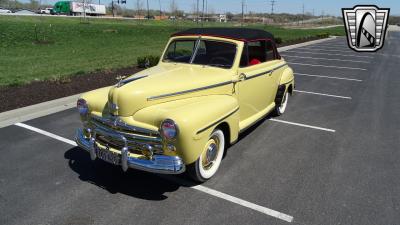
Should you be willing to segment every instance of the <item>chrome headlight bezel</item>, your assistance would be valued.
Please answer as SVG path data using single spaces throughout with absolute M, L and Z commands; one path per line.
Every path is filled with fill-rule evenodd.
M 179 134 L 179 128 L 177 124 L 171 119 L 166 119 L 162 121 L 160 125 L 160 134 L 162 138 L 169 141 L 176 140 Z
M 82 98 L 81 98 L 77 100 L 77 108 L 80 115 L 81 116 L 85 118 L 89 115 L 90 110 L 86 100 Z

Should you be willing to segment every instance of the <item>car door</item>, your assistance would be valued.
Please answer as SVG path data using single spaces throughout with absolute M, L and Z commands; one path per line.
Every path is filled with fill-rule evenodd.
M 241 58 L 240 67 L 238 71 L 240 82 L 238 82 L 238 97 L 240 108 L 240 120 L 242 121 L 248 119 L 269 107 L 271 107 L 274 101 L 277 89 L 279 76 L 273 69 L 279 64 L 279 60 L 275 60 L 275 56 L 272 58 L 268 58 L 268 52 L 266 48 L 266 43 L 265 39 L 260 41 L 249 42 L 244 45 L 244 47 Z

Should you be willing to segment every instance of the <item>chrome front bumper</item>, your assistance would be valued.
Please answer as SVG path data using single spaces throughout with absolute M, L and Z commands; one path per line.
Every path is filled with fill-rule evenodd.
M 137 158 L 129 156 L 128 147 L 121 148 L 121 160 L 120 164 L 124 172 L 129 168 L 131 168 L 145 171 L 154 173 L 171 174 L 179 174 L 185 172 L 185 165 L 180 157 L 176 156 L 157 155 L 153 155 L 151 159 L 147 159 Z M 81 128 L 77 130 L 75 140 L 78 146 L 85 150 L 89 152 L 92 160 L 94 160 L 97 158 L 96 153 L 96 149 L 98 147 L 94 138 L 86 138 Z M 125 139 L 122 135 L 120 139 Z

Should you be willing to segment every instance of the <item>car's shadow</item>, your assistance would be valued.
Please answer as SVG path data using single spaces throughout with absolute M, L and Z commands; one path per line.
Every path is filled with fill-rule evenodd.
M 169 175 L 159 175 L 131 169 L 126 172 L 123 172 L 120 166 L 115 166 L 101 160 L 92 161 L 88 153 L 78 147 L 74 147 L 65 152 L 64 158 L 68 160 L 68 164 L 71 169 L 79 175 L 79 179 L 83 181 L 88 182 L 106 190 L 110 193 L 119 193 L 138 198 L 157 201 L 167 199 L 166 192 L 173 192 L 177 190 L 182 186 L 189 187 L 197 184 L 190 181 L 189 178 L 184 175 L 175 176 Z M 239 135 L 238 142 L 242 140 L 267 120 L 273 116 L 267 115 L 251 126 Z M 224 153 L 229 154 L 229 150 Z
M 149 200 L 163 200 L 168 197 L 164 194 L 167 192 L 174 192 L 182 185 L 164 178 L 161 176 L 149 173 L 131 169 L 126 172 L 122 171 L 121 167 L 117 166 L 98 160 L 92 161 L 88 153 L 78 147 L 74 147 L 65 152 L 64 157 L 68 162 L 69 167 L 79 175 L 80 180 L 91 183 L 106 190 L 110 193 L 119 193 L 138 198 Z M 187 186 L 186 181 L 184 186 Z

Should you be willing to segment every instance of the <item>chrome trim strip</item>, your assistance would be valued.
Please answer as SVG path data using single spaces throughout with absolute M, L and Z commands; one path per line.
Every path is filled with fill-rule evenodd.
M 212 127 L 221 122 L 238 111 L 239 109 L 239 107 L 236 108 L 236 109 L 231 112 L 227 115 L 215 122 L 203 128 L 196 132 L 196 134 L 199 134 L 203 132 Z
M 174 96 L 188 93 L 200 91 L 213 88 L 222 86 L 233 83 L 232 81 L 227 81 L 225 82 L 224 82 L 207 86 L 202 87 L 193 89 L 191 89 L 183 91 L 171 93 L 155 96 L 153 96 L 146 99 L 149 101 L 154 100 L 162 98 Z
M 115 127 L 117 131 L 118 129 L 119 128 L 127 131 L 136 132 L 153 137 L 156 136 L 160 136 L 159 132 L 157 131 L 152 130 L 135 126 L 130 125 L 125 123 L 126 122 L 121 121 L 119 117 L 111 117 L 106 118 L 94 115 L 89 116 L 91 117 L 91 121 L 89 122 L 93 122 L 97 124 L 100 123 L 104 124 L 105 126 L 109 126 L 110 128 Z
M 274 71 L 279 69 L 287 65 L 287 63 L 285 63 L 283 64 L 278 66 L 270 70 L 256 74 L 252 76 L 248 77 L 247 76 L 245 80 L 249 80 L 257 77 L 260 76 L 270 73 L 274 72 Z

